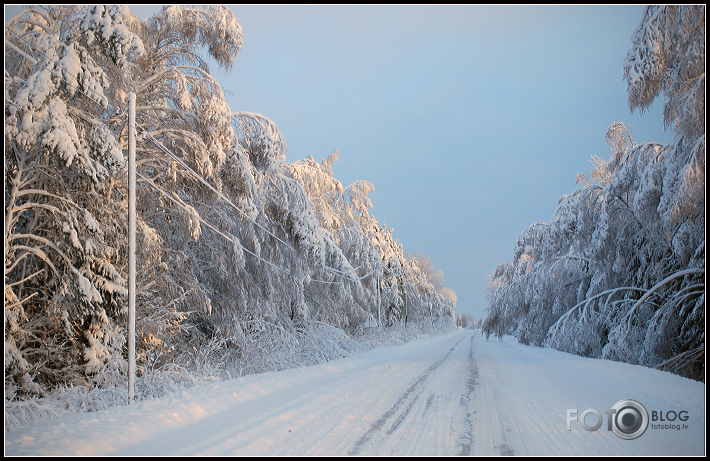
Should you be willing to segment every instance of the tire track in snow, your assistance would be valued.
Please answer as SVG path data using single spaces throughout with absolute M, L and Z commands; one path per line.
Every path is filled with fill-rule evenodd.
M 466 409 L 466 413 L 464 422 L 465 428 L 464 434 L 459 439 L 461 446 L 457 454 L 460 456 L 468 456 L 472 454 L 474 443 L 474 438 L 473 434 L 476 421 L 477 411 L 474 407 L 474 402 L 479 400 L 480 389 L 479 385 L 481 381 L 478 366 L 475 359 L 474 348 L 475 334 L 470 338 L 468 359 L 469 361 L 469 366 L 466 373 L 466 391 L 462 394 L 460 403 L 462 407 Z M 503 412 L 496 414 L 495 418 L 498 423 L 498 435 L 501 439 L 492 448 L 497 451 L 500 456 L 515 456 L 515 450 L 511 447 L 506 434 L 510 434 L 512 431 L 508 415 Z M 486 397 L 491 401 L 501 401 L 502 398 L 496 385 L 486 381 Z
M 478 383 L 478 368 L 474 361 L 473 350 L 474 339 L 472 335 L 469 344 L 469 350 L 468 357 L 469 365 L 466 374 L 466 383 L 464 391 L 461 396 L 460 401 L 461 406 L 466 410 L 464 425 L 465 429 L 464 433 L 459 439 L 461 447 L 457 454 L 460 456 L 469 456 L 471 452 L 471 448 L 473 444 L 473 424 L 476 411 L 472 408 L 473 404 L 472 400 L 474 396 L 474 391 Z
M 501 411 L 498 415 L 499 431 L 500 437 L 502 441 L 493 447 L 498 451 L 500 456 L 514 456 L 515 452 L 513 448 L 510 447 L 510 443 L 506 434 L 512 433 L 510 418 L 510 414 Z M 492 386 L 494 398 L 495 401 L 502 401 L 503 397 L 501 395 L 497 386 Z
M 405 419 L 414 404 L 423 391 L 420 388 L 433 371 L 437 369 L 451 354 L 463 338 L 461 338 L 452 346 L 444 357 L 437 361 L 423 372 L 385 413 L 372 424 L 359 440 L 358 440 L 347 454 L 350 456 L 357 455 L 364 445 L 368 443 L 377 432 L 382 432 L 383 427 L 398 411 L 407 400 L 407 405 L 394 422 L 389 430 L 384 431 L 385 435 L 391 435 L 400 425 Z M 429 406 L 433 400 L 433 394 L 428 401 Z
M 434 394 L 431 394 L 428 398 L 425 404 L 424 410 L 422 411 L 427 412 L 428 412 L 430 408 L 434 398 Z
M 513 433 L 512 429 L 515 425 L 511 418 L 512 413 L 506 405 L 510 400 L 519 398 L 519 396 L 505 396 L 499 387 L 499 383 L 505 372 L 501 367 L 505 368 L 505 364 L 494 361 L 484 361 L 480 363 L 484 371 L 477 378 L 476 396 L 480 406 L 481 413 L 480 417 L 485 421 L 486 425 L 481 425 L 479 421 L 474 421 L 474 431 L 482 437 L 481 446 L 475 448 L 477 452 L 483 451 L 488 454 L 495 450 L 500 456 L 515 456 L 515 451 L 509 437 L 519 435 Z M 475 361 L 476 352 L 472 347 L 473 356 Z M 488 340 L 485 345 L 488 346 Z

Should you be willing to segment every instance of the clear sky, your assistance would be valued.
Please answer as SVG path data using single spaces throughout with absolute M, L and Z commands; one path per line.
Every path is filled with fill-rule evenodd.
M 604 136 L 611 122 L 622 120 L 637 140 L 669 141 L 671 133 L 663 129 L 660 100 L 642 115 L 629 113 L 621 63 L 631 46 L 630 36 L 641 19 L 643 6 L 353 6 L 229 6 L 243 27 L 243 48 L 230 74 L 211 69 L 226 91 L 231 110 L 263 113 L 277 124 L 288 143 L 288 163 L 312 155 L 318 162 L 338 148 L 340 161 L 334 165 L 335 177 L 345 186 L 361 178 L 374 184 L 371 214 L 393 231 L 406 252 L 425 253 L 458 296 L 457 312 L 485 316 L 484 279 L 499 263 L 511 260 L 516 237 L 526 226 L 551 219 L 560 196 L 574 191 L 576 174 L 591 171 L 591 155 L 609 158 Z M 131 8 L 142 20 L 158 10 L 157 6 Z M 6 19 L 20 11 L 14 7 L 6 7 Z

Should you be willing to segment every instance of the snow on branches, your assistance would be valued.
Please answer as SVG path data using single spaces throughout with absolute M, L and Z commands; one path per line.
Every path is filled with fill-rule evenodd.
M 241 373 L 297 363 L 298 355 L 311 354 L 312 335 L 330 325 L 352 333 L 380 305 L 384 323 L 451 317 L 455 295 L 443 287 L 430 265 L 406 257 L 391 233 L 369 214 L 372 184 L 361 180 L 345 188 L 333 177 L 334 152 L 319 165 L 312 158 L 285 165 L 286 143 L 276 124 L 261 114 L 232 111 L 200 53 L 205 51 L 227 70 L 241 50 L 242 30 L 231 11 L 223 6 L 197 7 L 169 6 L 142 22 L 125 6 L 31 6 L 6 24 L 7 39 L 5 102 L 6 196 L 5 235 L 6 396 L 9 400 L 40 395 L 64 385 L 115 386 L 125 382 L 127 269 L 127 190 L 124 151 L 127 146 L 126 93 L 135 92 L 138 167 L 136 332 L 139 375 L 168 366 L 183 366 L 199 372 Z
M 704 12 L 705 6 L 652 6 L 645 9 L 642 20 L 632 36 L 632 47 L 624 62 L 624 77 L 627 82 L 629 108 L 643 110 L 663 93 L 665 125 L 674 127 L 674 139 L 667 144 L 635 142 L 622 122 L 613 122 L 605 136 L 611 153 L 608 161 L 593 156 L 594 171 L 578 176 L 579 190 L 561 198 L 550 224 L 535 224 L 518 236 L 512 263 L 501 264 L 488 279 L 489 314 L 484 325 L 487 334 L 515 334 L 521 342 L 549 346 L 586 356 L 599 357 L 652 366 L 671 363 L 673 371 L 699 380 L 703 375 L 703 359 L 696 352 L 704 345 L 705 261 L 705 231 Z M 675 357 L 687 357 L 692 352 L 693 360 L 677 361 Z
M 628 82 L 629 106 L 632 111 L 637 108 L 643 110 L 649 106 L 661 92 L 665 95 L 664 112 L 664 121 L 667 127 L 672 124 L 683 134 L 695 139 L 704 132 L 705 92 L 705 5 L 664 5 L 646 7 L 641 21 L 632 36 L 632 49 L 628 52 L 623 64 L 624 78 Z

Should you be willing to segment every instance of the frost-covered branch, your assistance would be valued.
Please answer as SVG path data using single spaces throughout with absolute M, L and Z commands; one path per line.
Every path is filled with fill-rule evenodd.
M 626 329 L 630 328 L 632 319 L 634 315 L 642 304 L 647 301 L 647 299 L 665 285 L 679 278 L 694 274 L 705 274 L 705 271 L 701 269 L 686 269 L 672 274 L 661 281 L 652 287 L 635 303 L 624 317 L 623 321 L 626 325 Z
M 674 138 L 668 143 L 646 142 L 638 145 L 622 122 L 614 122 L 605 134 L 610 158 L 592 157 L 593 171 L 577 177 L 586 184 L 571 194 L 562 196 L 550 223 L 535 224 L 521 233 L 514 247 L 512 262 L 499 265 L 490 275 L 486 291 L 490 309 L 484 327 L 486 334 L 512 334 L 525 344 L 549 345 L 568 352 L 652 366 L 669 359 L 671 351 L 693 350 L 704 343 L 704 281 L 705 247 L 705 199 L 704 40 L 705 6 L 669 5 L 646 7 L 641 22 L 632 35 L 632 47 L 623 63 L 630 109 L 646 109 L 659 95 L 664 97 L 664 124 L 673 126 Z M 623 290 L 643 293 L 638 299 L 614 300 L 615 293 Z M 702 368 L 695 364 L 681 372 L 697 379 L 702 376 Z M 579 266 L 570 255 L 585 263 Z

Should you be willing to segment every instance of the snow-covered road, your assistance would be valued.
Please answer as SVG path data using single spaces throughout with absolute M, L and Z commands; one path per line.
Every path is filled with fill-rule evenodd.
M 477 331 L 457 330 L 447 334 L 394 347 L 384 347 L 316 366 L 255 375 L 192 388 L 176 395 L 94 413 L 73 414 L 6 433 L 5 455 L 485 455 L 675 455 L 705 453 L 705 384 L 655 370 L 613 362 L 579 357 L 553 350 L 521 345 L 512 338 L 484 340 Z M 650 427 L 639 439 L 623 440 L 607 430 L 605 410 L 624 398 L 640 401 L 648 411 L 687 412 L 688 420 L 662 424 L 681 425 L 681 430 Z M 595 409 L 604 416 L 604 424 L 596 431 L 585 431 L 577 421 L 571 422 L 571 431 L 567 431 L 567 408 L 576 410 Z M 597 420 L 590 414 L 585 421 L 591 425 Z

